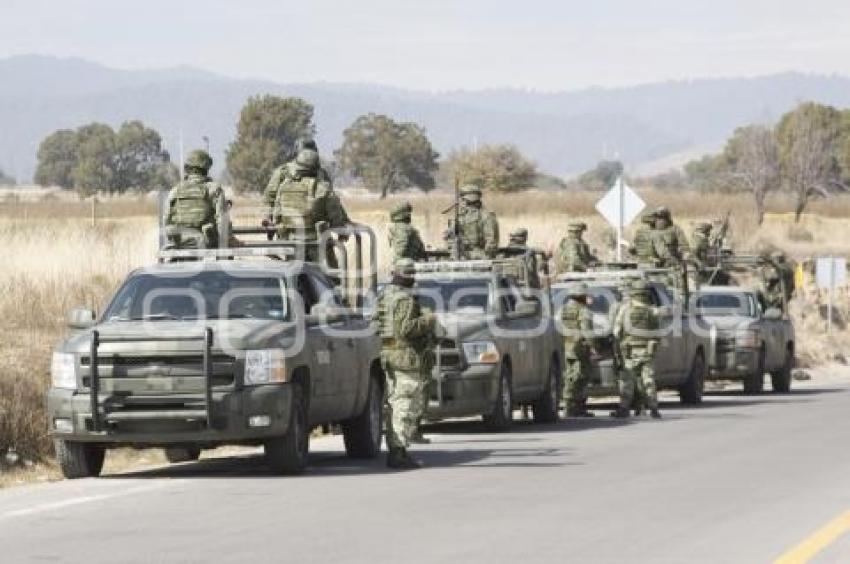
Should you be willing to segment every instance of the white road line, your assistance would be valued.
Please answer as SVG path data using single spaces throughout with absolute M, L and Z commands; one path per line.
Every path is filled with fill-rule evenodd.
M 176 482 L 168 481 L 163 481 L 152 484 L 132 488 L 118 492 L 112 493 L 76 497 L 60 501 L 33 506 L 0 514 L 0 520 L 32 515 L 84 504 L 133 495 L 162 488 Z

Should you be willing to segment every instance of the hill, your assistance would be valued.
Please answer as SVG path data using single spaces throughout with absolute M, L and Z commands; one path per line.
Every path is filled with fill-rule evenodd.
M 237 115 L 247 96 L 265 93 L 300 96 L 315 104 L 320 147 L 327 153 L 340 144 L 342 132 L 358 115 L 372 111 L 424 124 L 438 150 L 445 153 L 458 146 L 490 142 L 512 142 L 537 161 L 543 170 L 562 176 L 583 171 L 602 158 L 620 157 L 632 170 L 704 148 L 717 147 L 736 126 L 751 121 L 772 121 L 800 100 L 813 100 L 843 106 L 850 105 L 850 80 L 843 77 L 792 73 L 745 79 L 713 79 L 657 83 L 617 89 L 594 88 L 571 92 L 546 93 L 505 89 L 477 91 L 421 92 L 368 84 L 287 84 L 258 80 L 233 79 L 191 67 L 131 71 L 113 69 L 85 60 L 28 55 L 0 59 L 0 132 L 0 168 L 24 181 L 32 177 L 37 147 L 42 138 L 57 128 L 72 127 L 97 119 L 114 125 L 129 119 L 140 119 L 159 130 L 175 156 L 182 136 L 186 149 L 200 144 L 201 136 L 208 135 L 217 165 L 223 164 L 223 151 L 234 136 Z

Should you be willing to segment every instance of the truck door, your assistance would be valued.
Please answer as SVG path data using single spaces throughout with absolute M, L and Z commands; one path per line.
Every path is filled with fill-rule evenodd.
M 657 284 L 651 284 L 651 292 L 654 306 L 661 308 L 662 314 L 659 319 L 662 332 L 655 361 L 656 373 L 658 380 L 665 383 L 679 381 L 683 370 L 684 358 L 688 352 L 684 350 L 685 341 L 683 337 L 683 312 L 680 304 L 674 301 L 663 285 Z
M 327 421 L 330 408 L 329 402 L 331 386 L 331 355 L 328 346 L 327 326 L 309 319 L 305 326 L 304 358 L 308 359 L 310 367 L 310 422 Z M 295 279 L 295 290 L 302 301 L 305 316 L 310 316 L 313 308 L 318 302 L 318 295 L 309 275 L 300 272 Z

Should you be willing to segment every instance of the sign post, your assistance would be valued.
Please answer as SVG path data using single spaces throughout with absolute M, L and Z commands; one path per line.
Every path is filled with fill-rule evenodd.
M 616 261 L 623 262 L 622 245 L 624 229 L 641 213 L 646 204 L 620 177 L 606 194 L 596 203 L 596 209 L 616 231 Z
M 816 259 L 816 280 L 817 286 L 821 289 L 826 289 L 828 294 L 826 329 L 828 335 L 831 335 L 832 331 L 833 308 L 835 289 L 846 284 L 847 278 L 846 267 L 846 259 L 842 257 L 822 257 Z

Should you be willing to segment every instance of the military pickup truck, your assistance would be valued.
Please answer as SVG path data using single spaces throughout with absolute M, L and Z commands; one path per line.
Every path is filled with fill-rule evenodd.
M 702 287 L 694 296 L 694 306 L 700 321 L 710 332 L 713 344 L 709 362 L 709 379 L 742 381 L 745 393 L 756 394 L 763 392 L 765 374 L 770 373 L 773 392 L 789 393 L 791 386 L 791 375 L 795 362 L 795 331 L 790 318 L 779 309 L 762 310 L 755 290 L 742 287 L 726 286 Z
M 650 284 L 653 303 L 661 313 L 662 334 L 655 360 L 655 371 L 658 388 L 678 391 L 682 404 L 697 404 L 702 401 L 710 344 L 709 336 L 698 331 L 690 320 L 688 289 L 672 289 L 668 284 L 671 275 L 670 270 L 618 266 L 602 267 L 586 272 L 563 273 L 552 286 L 554 312 L 556 316 L 566 301 L 566 291 L 572 284 L 583 282 L 587 284 L 592 301 L 591 308 L 594 320 L 595 341 L 593 359 L 594 368 L 588 393 L 591 397 L 613 396 L 618 394 L 612 331 L 615 315 L 629 284 L 642 278 Z
M 516 264 L 525 257 L 515 257 L 502 260 L 441 261 L 417 263 L 416 286 L 423 305 L 435 313 L 445 333 L 435 345 L 436 361 L 430 386 L 430 400 L 425 417 L 429 420 L 482 415 L 487 430 L 503 431 L 511 426 L 515 406 L 531 406 L 535 422 L 555 422 L 558 418 L 558 405 L 562 386 L 563 344 L 550 313 L 548 288 L 533 290 L 523 283 L 523 276 L 516 274 L 526 267 Z
M 69 319 L 73 333 L 56 347 L 52 361 L 52 385 L 47 395 L 50 428 L 63 476 L 73 478 L 99 475 L 107 449 L 119 446 L 164 447 L 170 461 L 198 459 L 201 450 L 227 444 L 263 445 L 267 464 L 276 474 L 302 473 L 308 462 L 310 428 L 329 423 L 340 423 L 349 457 L 377 457 L 381 442 L 384 380 L 379 363 L 380 342 L 352 299 L 332 283 L 326 267 L 290 259 L 297 245 L 263 241 L 234 248 L 197 250 L 162 250 L 162 263 L 132 271 L 99 316 L 89 310 L 74 310 Z M 356 235 L 358 264 L 362 256 L 359 231 Z M 357 278 L 357 292 L 364 290 L 365 280 Z M 336 277 L 351 283 L 342 271 Z

